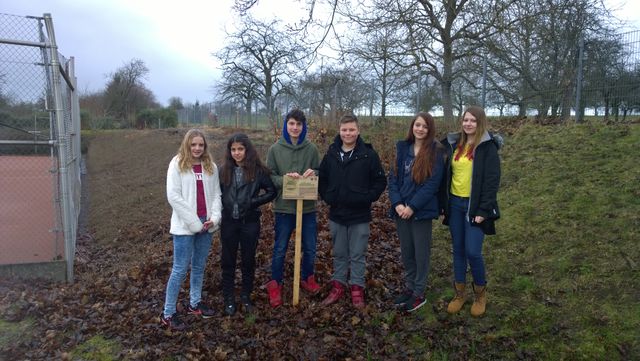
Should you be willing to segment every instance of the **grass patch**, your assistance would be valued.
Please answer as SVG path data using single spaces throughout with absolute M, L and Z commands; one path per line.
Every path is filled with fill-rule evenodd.
M 73 351 L 70 354 L 72 360 L 110 361 L 113 360 L 118 360 L 121 347 L 117 342 L 105 339 L 102 335 L 96 335 L 89 339 L 85 342 L 75 347 Z
M 254 313 L 250 313 L 244 317 L 244 321 L 246 325 L 250 326 L 255 324 L 256 322 L 256 316 Z
M 18 322 L 10 322 L 0 319 L 0 350 L 6 349 L 10 346 L 20 342 L 27 342 L 33 338 L 33 332 L 35 325 L 35 321 L 31 318 L 26 318 Z
M 516 276 L 513 281 L 513 288 L 515 292 L 526 293 L 528 293 L 535 289 L 536 287 L 535 283 L 531 277 L 523 276 Z
M 502 185 L 499 196 L 503 217 L 499 222 L 498 236 L 487 238 L 488 270 L 495 281 L 490 294 L 490 311 L 505 319 L 507 327 L 502 334 L 517 335 L 527 349 L 544 359 L 570 358 L 587 359 L 626 359 L 631 355 L 640 356 L 640 313 L 637 306 L 640 299 L 638 291 L 628 289 L 629 284 L 638 284 L 640 278 L 637 266 L 640 256 L 638 231 L 640 207 L 640 168 L 637 163 L 637 146 L 640 142 L 640 127 L 633 125 L 607 125 L 592 123 L 584 125 L 523 126 L 509 139 L 501 152 L 503 172 Z

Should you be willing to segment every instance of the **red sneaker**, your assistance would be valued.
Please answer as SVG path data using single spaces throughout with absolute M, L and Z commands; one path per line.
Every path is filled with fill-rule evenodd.
M 323 306 L 327 306 L 334 303 L 341 298 L 344 293 L 344 286 L 339 282 L 335 280 L 334 280 L 330 283 L 332 283 L 332 288 L 328 296 L 323 300 L 322 304 Z
M 266 288 L 268 292 L 269 298 L 269 300 L 271 307 L 276 308 L 282 305 L 282 300 L 281 295 L 282 285 L 279 285 L 276 280 L 271 280 L 266 284 Z
M 419 309 L 425 305 L 426 301 L 424 297 L 423 297 L 412 295 L 410 300 L 405 304 L 405 310 L 408 312 L 413 312 Z
M 317 284 L 315 280 L 314 275 L 310 275 L 306 280 L 301 280 L 300 285 L 303 289 L 313 295 L 318 293 L 320 291 L 321 287 Z
M 351 296 L 354 307 L 361 309 L 365 307 L 364 288 L 360 286 L 356 285 L 351 285 Z

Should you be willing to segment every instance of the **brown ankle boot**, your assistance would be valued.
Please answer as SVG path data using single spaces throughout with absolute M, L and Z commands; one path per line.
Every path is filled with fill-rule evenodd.
M 486 286 L 481 286 L 473 284 L 473 287 L 475 296 L 474 301 L 471 308 L 471 314 L 473 317 L 477 317 L 481 316 L 485 313 L 487 300 L 486 290 Z
M 466 284 L 462 283 L 454 283 L 455 295 L 448 305 L 447 310 L 448 314 L 454 314 L 460 311 L 463 306 L 465 302 L 465 290 Z

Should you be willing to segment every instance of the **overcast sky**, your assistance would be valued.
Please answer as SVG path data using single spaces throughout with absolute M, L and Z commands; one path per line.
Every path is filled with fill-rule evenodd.
M 225 28 L 231 28 L 234 18 L 231 8 L 233 0 L 83 0 L 22 0 L 18 1 L 3 1 L 0 12 L 15 15 L 41 16 L 45 13 L 51 13 L 59 51 L 66 57 L 74 56 L 79 88 L 81 92 L 102 90 L 105 86 L 107 75 L 134 58 L 142 59 L 150 70 L 146 85 L 154 93 L 161 104 L 167 105 L 170 97 L 177 96 L 187 103 L 211 101 L 213 96 L 211 88 L 216 78 L 220 76 L 219 65 L 211 54 L 225 45 Z M 294 20 L 304 16 L 304 4 L 293 0 L 260 0 L 259 14 L 266 17 L 287 12 Z M 631 21 L 640 29 L 640 0 L 605 0 L 620 19 Z

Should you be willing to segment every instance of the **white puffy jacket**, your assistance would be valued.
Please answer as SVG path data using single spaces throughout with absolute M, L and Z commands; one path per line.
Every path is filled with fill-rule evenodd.
M 177 154 L 170 162 L 167 173 L 167 198 L 172 210 L 170 233 L 174 235 L 192 235 L 201 231 L 203 224 L 200 220 L 197 214 L 197 190 L 195 174 L 192 169 L 186 172 L 180 172 Z M 212 233 L 220 227 L 222 205 L 218 169 L 214 163 L 214 171 L 211 175 L 203 169 L 203 181 L 205 200 L 207 208 L 207 219 L 214 222 L 214 226 L 209 228 L 208 232 Z

